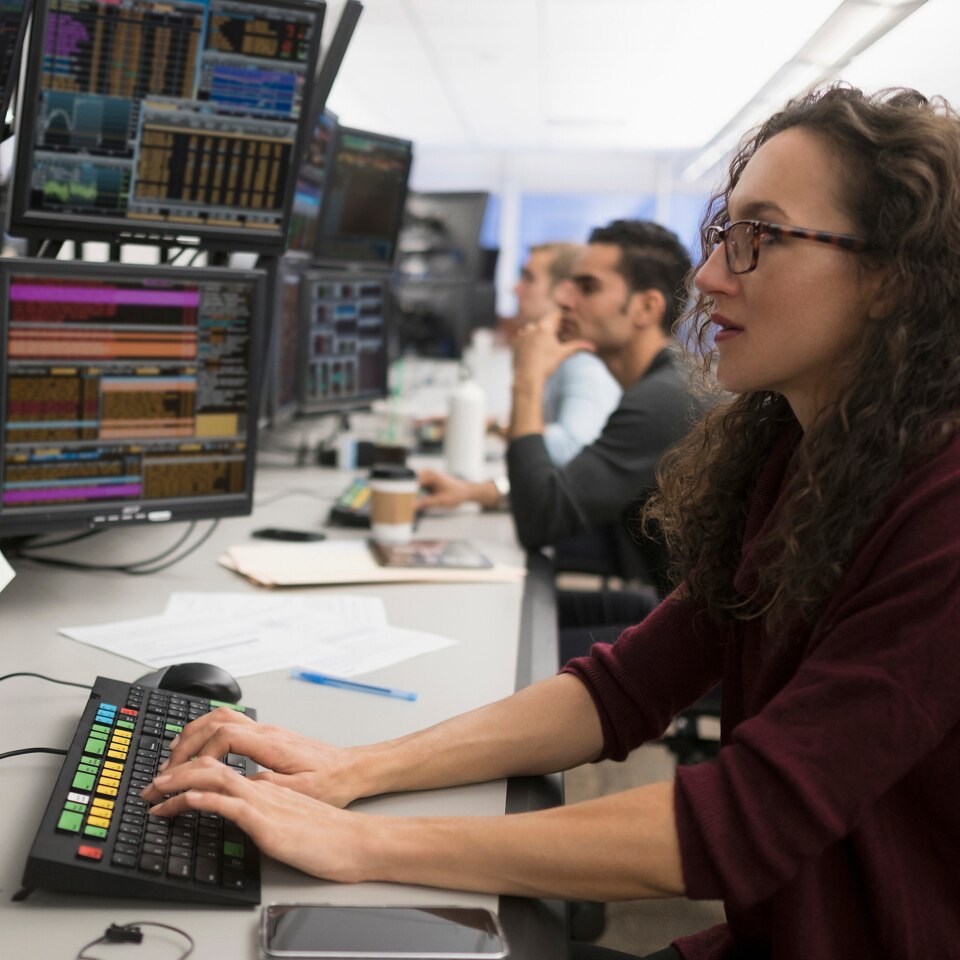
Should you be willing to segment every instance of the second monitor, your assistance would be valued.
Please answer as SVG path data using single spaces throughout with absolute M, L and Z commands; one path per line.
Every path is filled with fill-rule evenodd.
M 300 379 L 301 413 L 322 413 L 366 406 L 387 394 L 389 312 L 390 308 L 389 282 L 387 276 L 344 271 L 307 270 L 301 279 L 301 336 L 305 338 L 301 355 Z

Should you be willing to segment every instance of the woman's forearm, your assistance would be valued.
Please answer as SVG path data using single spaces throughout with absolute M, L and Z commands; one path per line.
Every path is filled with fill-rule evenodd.
M 575 677 L 563 674 L 537 683 L 507 698 L 399 739 L 349 750 L 350 760 L 359 788 L 358 796 L 443 787 L 520 775 L 532 775 L 560 771 L 596 759 L 602 748 L 602 734 L 598 715 L 587 689 Z
M 598 900 L 617 900 L 684 895 L 684 889 L 673 803 L 673 783 L 658 783 L 578 804 L 530 813 L 496 817 L 396 818 L 353 814 L 364 819 L 357 827 L 357 847 L 350 880 L 379 880 L 504 894 Z

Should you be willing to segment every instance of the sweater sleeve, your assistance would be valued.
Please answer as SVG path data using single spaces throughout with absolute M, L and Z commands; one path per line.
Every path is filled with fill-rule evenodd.
M 600 436 L 562 469 L 552 464 L 542 434 L 531 434 L 512 441 L 506 455 L 511 488 L 511 504 L 518 537 L 526 549 L 535 549 L 578 535 L 601 524 L 620 522 L 627 507 L 652 489 L 656 482 L 655 471 L 661 456 L 688 430 L 691 404 L 682 376 L 668 367 L 640 381 L 626 393 L 620 405 L 609 418 Z
M 690 602 L 679 598 L 676 592 L 667 598 L 639 624 L 624 631 L 614 644 L 596 643 L 588 656 L 570 661 L 563 670 L 577 676 L 586 686 L 598 711 L 604 739 L 601 759 L 623 760 L 636 747 L 661 735 L 678 712 L 697 700 L 715 686 L 720 677 L 723 650 L 722 635 L 695 616 Z
M 716 762 L 678 769 L 675 807 L 687 895 L 697 898 L 721 897 L 740 910 L 766 900 L 832 844 L 852 833 L 863 814 L 922 761 L 960 720 L 960 631 L 960 464 L 947 474 L 927 474 L 866 536 L 838 590 L 824 612 L 822 626 L 790 680 L 757 713 L 737 726 Z

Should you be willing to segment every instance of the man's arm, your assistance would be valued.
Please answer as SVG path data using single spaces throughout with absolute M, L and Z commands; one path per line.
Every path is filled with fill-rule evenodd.
M 600 436 L 564 467 L 558 469 L 550 459 L 542 436 L 528 435 L 514 439 L 506 452 L 513 514 L 519 540 L 528 549 L 537 549 L 577 535 L 606 523 L 622 523 L 625 512 L 655 488 L 657 465 L 665 451 L 684 436 L 689 427 L 692 402 L 683 372 L 666 360 L 625 392 L 618 408 L 609 418 Z
M 509 433 L 511 439 L 532 434 L 543 434 L 545 427 L 543 412 L 544 389 L 547 380 L 566 359 L 583 350 L 593 351 L 593 345 L 586 341 L 580 340 L 563 343 L 558 339 L 560 316 L 559 311 L 554 311 L 534 323 L 529 324 L 520 331 L 514 344 L 512 406 Z

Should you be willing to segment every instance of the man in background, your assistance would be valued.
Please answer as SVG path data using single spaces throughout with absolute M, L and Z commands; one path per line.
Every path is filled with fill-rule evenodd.
M 597 438 L 608 418 L 620 401 L 622 389 L 599 358 L 589 352 L 579 351 L 563 360 L 545 383 L 543 397 L 544 440 L 549 457 L 556 466 L 563 466 Z M 569 277 L 571 265 L 582 247 L 572 243 L 545 243 L 531 247 L 514 290 L 517 297 L 517 327 L 513 340 L 527 326 L 559 310 L 552 296 L 558 285 Z
M 628 519 L 656 485 L 656 467 L 663 453 L 684 435 L 700 408 L 688 390 L 687 376 L 672 348 L 671 327 L 684 308 L 683 282 L 691 266 L 688 253 L 672 231 L 649 221 L 616 221 L 592 232 L 588 243 L 574 259 L 570 277 L 553 292 L 559 310 L 519 330 L 514 347 L 514 377 L 507 460 L 509 477 L 475 484 L 427 470 L 420 474 L 420 484 L 431 492 L 420 500 L 420 508 L 448 507 L 471 500 L 492 509 L 509 501 L 520 542 L 529 550 L 555 544 L 589 532 L 605 539 L 618 575 L 664 589 L 665 558 L 659 541 L 633 537 Z M 582 349 L 594 352 L 625 391 L 598 438 L 563 467 L 553 464 L 546 445 L 543 403 L 547 380 L 563 361 Z M 619 608 L 628 597 L 612 598 L 617 608 L 589 611 L 590 623 L 637 622 L 650 606 L 648 600 L 636 611 Z M 561 623 L 582 622 L 584 617 L 569 618 L 561 610 Z

